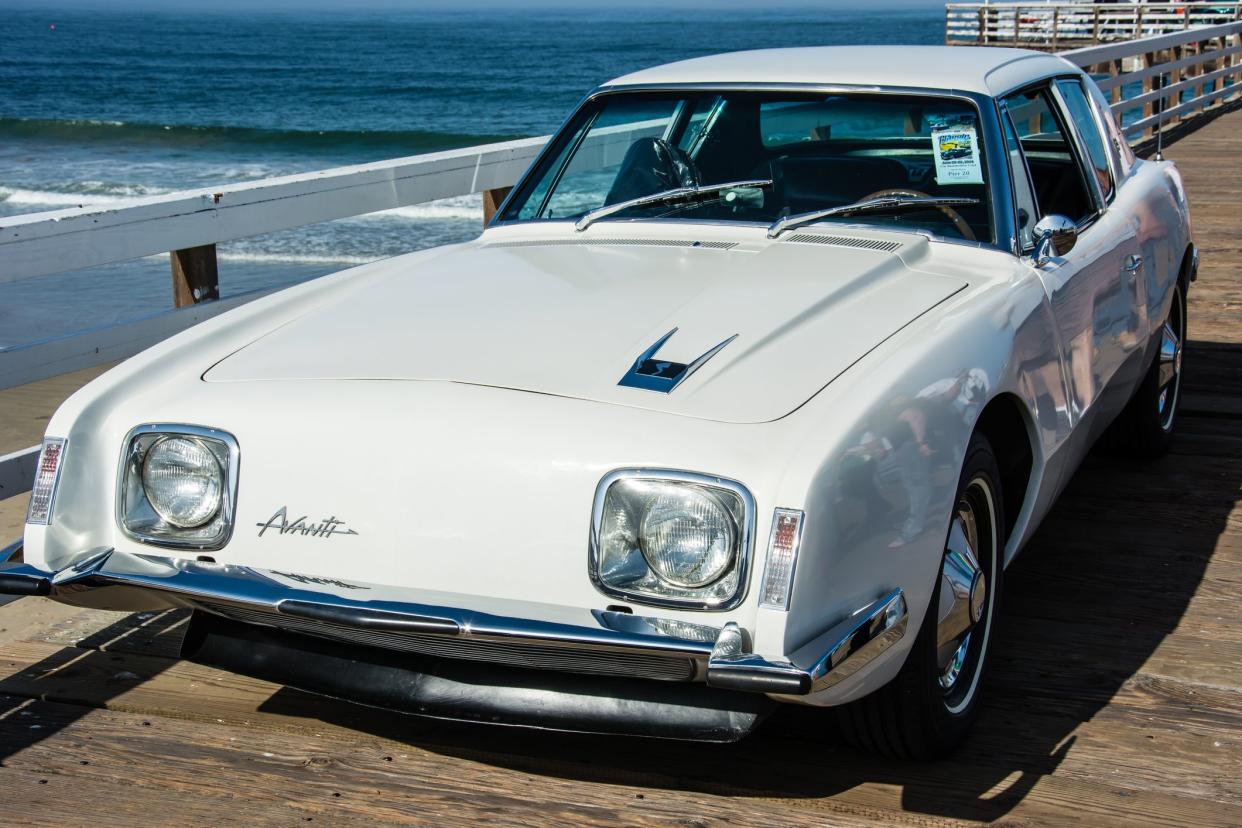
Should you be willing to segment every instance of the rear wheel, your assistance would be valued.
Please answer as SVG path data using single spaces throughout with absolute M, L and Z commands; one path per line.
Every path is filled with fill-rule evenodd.
M 836 709 L 843 736 L 857 747 L 900 759 L 930 760 L 948 753 L 964 739 L 977 713 L 981 679 L 986 660 L 999 591 L 1004 533 L 1003 504 L 998 463 L 986 437 L 976 433 L 969 444 L 939 571 L 929 606 L 906 662 L 892 682 L 868 696 Z
M 1158 351 L 1139 389 L 1111 427 L 1106 438 L 1106 445 L 1116 452 L 1142 458 L 1155 458 L 1165 453 L 1172 443 L 1180 395 L 1184 344 L 1187 326 L 1185 295 L 1180 282 L 1175 287 L 1169 312 L 1161 329 Z

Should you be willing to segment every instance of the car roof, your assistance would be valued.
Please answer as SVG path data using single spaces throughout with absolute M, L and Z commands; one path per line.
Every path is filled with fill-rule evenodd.
M 779 85 L 794 84 L 848 85 L 942 89 L 997 95 L 1024 83 L 1054 74 L 1080 71 L 1072 64 L 1056 55 L 1020 49 L 987 47 L 905 46 L 840 46 L 785 48 L 734 52 L 690 59 L 645 69 L 612 80 L 603 87 L 666 85 L 733 84 Z

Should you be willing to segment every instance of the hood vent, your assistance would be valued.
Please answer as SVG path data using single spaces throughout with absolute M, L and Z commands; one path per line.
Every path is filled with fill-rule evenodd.
M 717 250 L 728 250 L 737 246 L 737 242 L 701 241 L 636 238 L 595 238 L 591 239 L 565 239 L 531 240 L 489 243 L 486 247 L 493 248 L 520 247 L 567 246 L 636 246 L 694 248 Z
M 688 364 L 656 359 L 656 354 L 664 343 L 677 333 L 678 328 L 673 328 L 637 358 L 630 370 L 619 381 L 618 385 L 669 394 L 679 385 L 712 357 L 736 338 L 738 334 L 730 336 Z
M 903 246 L 898 242 L 873 239 L 867 239 L 802 233 L 789 236 L 785 239 L 785 243 L 798 243 L 821 244 L 890 252 L 894 252 Z

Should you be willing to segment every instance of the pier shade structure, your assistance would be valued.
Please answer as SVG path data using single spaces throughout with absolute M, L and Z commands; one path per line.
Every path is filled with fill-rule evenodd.
M 951 760 L 924 767 L 881 762 L 839 746 L 825 719 L 788 711 L 745 742 L 729 747 L 637 742 L 426 723 L 307 695 L 177 660 L 186 614 L 104 614 L 26 598 L 0 607 L 0 772 L 6 824 L 133 825 L 136 819 L 188 823 L 469 824 L 637 824 L 925 825 L 1002 820 L 1007 824 L 1242 825 L 1242 740 L 1242 621 L 1235 609 L 1242 570 L 1242 362 L 1242 271 L 1235 229 L 1242 204 L 1242 112 L 1237 112 L 1241 23 L 1228 22 L 1099 43 L 1063 53 L 1099 77 L 1137 150 L 1150 154 L 1158 126 L 1185 179 L 1204 263 L 1190 296 L 1190 339 L 1178 439 L 1170 455 L 1147 467 L 1097 455 L 1080 470 L 1032 543 L 1008 573 L 985 709 L 971 738 Z M 0 352 L 0 466 L 0 530 L 17 535 L 33 473 L 41 425 L 63 398 L 107 365 L 256 295 L 217 299 L 216 242 L 479 191 L 491 211 L 545 142 L 534 138 L 111 205 L 0 219 L 0 282 L 170 252 L 175 309 L 131 323 Z M 17 544 L 0 549 L 0 561 L 18 552 Z

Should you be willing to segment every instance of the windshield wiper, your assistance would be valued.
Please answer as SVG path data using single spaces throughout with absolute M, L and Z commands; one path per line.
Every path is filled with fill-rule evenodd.
M 770 187 L 773 183 L 772 179 L 736 181 L 710 185 L 675 188 L 597 208 L 586 213 L 577 220 L 574 227 L 578 231 L 583 231 L 597 220 L 628 209 L 652 204 L 677 201 L 715 193 L 725 190 Z
M 846 205 L 787 216 L 776 220 L 769 227 L 767 233 L 769 238 L 776 238 L 786 230 L 793 229 L 829 217 L 921 207 L 954 206 L 967 206 L 980 204 L 980 200 L 976 198 L 944 197 L 892 196 L 861 201 Z

